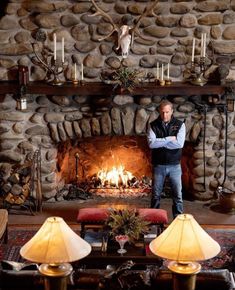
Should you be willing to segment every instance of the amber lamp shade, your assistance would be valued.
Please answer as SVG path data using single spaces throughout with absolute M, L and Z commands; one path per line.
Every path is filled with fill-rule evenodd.
M 65 290 L 67 286 L 66 279 L 63 279 L 71 273 L 72 267 L 69 263 L 83 258 L 91 253 L 91 245 L 88 243 L 75 233 L 65 222 L 61 217 L 49 217 L 34 236 L 21 248 L 20 252 L 21 256 L 27 260 L 41 264 L 39 270 L 45 277 L 45 286 L 46 290 Z M 53 279 L 48 279 L 49 276 Z
M 177 216 L 169 226 L 156 238 L 150 243 L 150 250 L 157 256 L 170 260 L 168 263 L 168 268 L 175 274 L 180 274 L 178 275 L 173 275 L 173 284 L 175 290 L 189 289 L 191 290 L 195 288 L 196 274 L 200 271 L 201 267 L 197 261 L 201 261 L 209 259 L 217 255 L 220 251 L 220 245 L 214 240 L 208 234 L 196 221 L 192 215 L 188 214 L 182 214 Z M 183 287 L 180 279 L 184 283 Z M 184 282 L 188 279 L 188 284 Z

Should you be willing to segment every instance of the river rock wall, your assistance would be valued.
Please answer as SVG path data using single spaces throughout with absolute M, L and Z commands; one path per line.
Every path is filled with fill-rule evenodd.
M 42 179 L 42 190 L 45 199 L 56 200 L 57 193 L 64 187 L 64 181 L 60 176 L 58 168 L 58 145 L 69 140 L 85 140 L 94 136 L 141 136 L 145 137 L 149 123 L 158 116 L 157 107 L 161 100 L 160 96 L 145 97 L 125 95 L 115 95 L 108 98 L 96 97 L 31 95 L 28 100 L 27 110 L 21 111 L 16 109 L 16 101 L 12 95 L 6 95 L 0 106 L 0 169 L 1 175 L 6 182 L 11 173 L 12 166 L 23 163 L 32 156 L 34 151 L 41 147 Z M 225 181 L 224 185 L 232 190 L 235 190 L 235 174 L 234 166 L 235 153 L 234 144 L 235 136 L 234 131 L 235 122 L 233 113 L 228 113 L 227 135 L 225 130 L 226 120 L 226 115 L 224 111 L 214 107 L 209 108 L 205 105 L 206 114 L 198 107 L 199 95 L 190 98 L 175 96 L 170 99 L 174 104 L 175 116 L 185 121 L 187 132 L 185 151 L 182 162 L 184 186 L 191 197 L 201 200 L 206 200 L 212 198 L 218 185 Z M 227 152 L 225 152 L 225 142 L 227 146 Z
M 233 70 L 235 47 L 235 0 L 207 1 L 159 1 L 154 10 L 154 14 L 149 14 L 143 18 L 139 26 L 139 32 L 144 39 L 136 35 L 129 55 L 126 59 L 122 59 L 120 52 L 116 50 L 117 44 L 117 32 L 102 42 L 98 39 L 109 34 L 113 27 L 108 20 L 99 16 L 91 17 L 95 10 L 91 1 L 81 0 L 71 1 L 65 0 L 52 2 L 48 0 L 20 1 L 10 0 L 5 8 L 5 14 L 0 20 L 0 80 L 17 79 L 12 70 L 20 64 L 29 67 L 30 81 L 43 80 L 47 78 L 47 70 L 38 61 L 33 51 L 33 44 L 38 43 L 34 47 L 37 52 L 42 58 L 46 55 L 50 57 L 53 53 L 53 33 L 57 34 L 57 59 L 61 54 L 61 39 L 65 40 L 65 64 L 63 74 L 59 76 L 66 81 L 73 79 L 73 67 L 76 62 L 78 70 L 78 78 L 82 63 L 84 67 L 84 76 L 86 81 L 101 81 L 101 70 L 108 70 L 114 71 L 122 65 L 131 68 L 139 69 L 143 80 L 148 81 L 156 77 L 156 71 L 157 63 L 162 64 L 170 63 L 170 77 L 174 80 L 183 80 L 185 69 L 191 66 L 192 44 L 192 38 L 196 37 L 195 61 L 199 63 L 200 51 L 200 43 L 202 32 L 207 34 L 207 65 L 212 66 L 224 65 Z M 125 23 L 132 28 L 147 6 L 154 2 L 146 0 L 136 1 L 125 1 L 103 0 L 96 3 L 109 15 L 118 27 Z M 41 34 L 40 42 L 35 40 Z

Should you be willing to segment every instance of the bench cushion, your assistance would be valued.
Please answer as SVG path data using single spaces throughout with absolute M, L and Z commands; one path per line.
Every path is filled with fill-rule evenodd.
M 104 223 L 108 217 L 109 215 L 109 210 L 106 208 L 83 208 L 79 210 L 77 218 L 77 222 L 82 223 L 90 223 L 88 222 L 95 223 Z M 144 208 L 139 208 L 141 209 L 137 209 L 139 214 L 144 220 L 149 222 L 152 223 L 160 224 L 164 224 L 168 223 L 168 220 L 167 211 L 162 209 Z
M 77 222 L 94 222 L 101 223 L 105 222 L 108 217 L 109 213 L 107 208 L 83 208 L 79 210 L 77 218 Z
M 162 209 L 146 208 L 142 208 L 138 209 L 139 214 L 144 220 L 149 222 L 152 223 L 167 224 L 168 222 L 168 220 L 167 211 Z

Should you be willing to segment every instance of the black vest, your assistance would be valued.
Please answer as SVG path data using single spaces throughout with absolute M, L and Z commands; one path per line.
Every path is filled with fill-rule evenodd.
M 166 165 L 170 164 L 175 165 L 180 163 L 181 156 L 182 154 L 182 150 L 181 148 L 177 149 L 157 148 L 156 149 L 152 149 L 152 164 L 155 165 Z M 173 117 L 166 127 L 160 117 L 160 115 L 156 120 L 152 121 L 150 125 L 155 134 L 157 138 L 164 138 L 168 136 L 177 136 L 177 134 L 183 123 L 183 122 Z

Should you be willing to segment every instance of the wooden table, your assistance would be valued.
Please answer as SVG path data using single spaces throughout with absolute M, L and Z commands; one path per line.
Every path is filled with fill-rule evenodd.
M 90 269 L 93 268 L 105 269 L 109 265 L 117 267 L 129 260 L 131 260 L 137 265 L 142 266 L 151 265 L 162 266 L 162 259 L 154 255 L 149 251 L 148 246 L 144 242 L 140 243 L 136 246 L 131 244 L 126 244 L 124 248 L 128 251 L 124 254 L 120 255 L 122 254 L 116 253 L 119 247 L 116 242 L 112 242 L 108 244 L 107 252 L 103 252 L 100 250 L 94 250 L 86 257 L 76 263 L 76 267 L 82 267 Z

